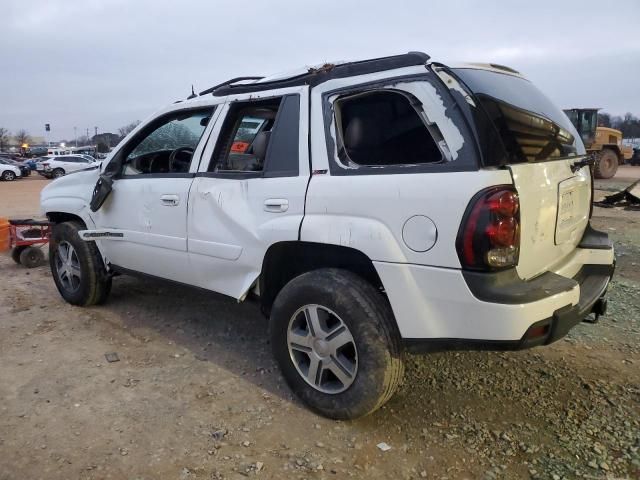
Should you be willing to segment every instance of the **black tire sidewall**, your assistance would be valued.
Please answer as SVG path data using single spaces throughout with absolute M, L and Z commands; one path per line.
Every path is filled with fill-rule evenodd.
M 24 266 L 28 268 L 34 268 L 39 266 L 44 263 L 44 253 L 41 249 L 34 246 L 28 246 L 21 252 L 20 257 L 20 263 Z
M 609 149 L 605 149 L 601 152 L 596 169 L 596 178 L 607 179 L 612 178 L 616 173 L 619 166 L 618 156 L 613 150 Z M 609 159 L 614 165 L 609 169 L 603 170 L 602 168 L 604 159 Z
M 344 287 L 341 283 L 352 283 L 354 278 L 364 281 L 350 272 L 333 269 L 323 269 L 301 275 L 285 286 L 276 299 L 271 312 L 270 333 L 273 353 L 289 386 L 298 397 L 317 413 L 337 419 L 350 419 L 366 415 L 378 407 L 387 387 L 385 377 L 393 349 L 385 335 L 380 333 L 379 322 L 393 321 L 382 295 L 373 288 L 369 291 Z M 299 308 L 309 304 L 317 304 L 331 309 L 345 322 L 355 340 L 358 357 L 358 368 L 355 380 L 346 391 L 335 394 L 327 394 L 314 389 L 301 377 L 290 357 L 287 342 L 287 332 L 290 319 Z
M 78 231 L 82 229 L 78 223 L 72 222 L 67 222 L 54 225 L 51 235 L 49 245 L 49 261 L 54 281 L 62 297 L 68 302 L 75 305 L 85 305 L 92 294 L 94 286 L 92 283 L 96 281 L 94 260 L 88 245 L 78 236 Z M 63 241 L 69 242 L 75 250 L 80 264 L 81 280 L 79 288 L 73 292 L 69 292 L 62 284 L 58 276 L 55 263 L 56 259 L 58 244 Z
M 7 171 L 6 171 L 2 173 L 2 179 L 6 181 L 11 181 L 15 180 L 16 176 L 13 172 Z
M 57 168 L 53 170 L 51 175 L 53 179 L 54 178 L 58 178 L 64 176 L 65 174 L 64 170 L 60 168 Z
M 11 256 L 14 262 L 18 264 L 21 264 L 20 256 L 21 256 L 22 251 L 26 249 L 28 247 L 26 246 L 17 246 L 13 248 L 11 252 Z

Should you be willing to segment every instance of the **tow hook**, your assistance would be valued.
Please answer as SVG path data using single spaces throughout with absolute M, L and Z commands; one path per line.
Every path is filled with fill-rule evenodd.
M 606 314 L 607 309 L 608 301 L 605 297 L 602 297 L 597 300 L 592 309 L 591 313 L 593 313 L 595 317 L 587 317 L 582 321 L 594 324 L 599 322 L 599 317 Z

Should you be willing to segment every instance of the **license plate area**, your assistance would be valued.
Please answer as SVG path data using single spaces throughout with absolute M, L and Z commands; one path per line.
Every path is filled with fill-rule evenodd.
M 558 245 L 566 243 L 578 243 L 578 234 L 582 232 L 588 220 L 588 215 L 589 187 L 586 181 L 581 177 L 574 177 L 558 183 L 558 194 L 557 217 L 555 233 L 555 244 Z

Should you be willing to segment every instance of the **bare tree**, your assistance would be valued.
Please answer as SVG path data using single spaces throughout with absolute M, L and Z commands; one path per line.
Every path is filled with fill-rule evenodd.
M 31 138 L 27 131 L 23 129 L 20 130 L 15 133 L 15 139 L 19 146 L 22 146 L 23 144 L 27 144 L 31 142 Z
M 8 143 L 9 137 L 9 130 L 3 127 L 0 127 L 0 151 L 4 150 L 4 146 Z
M 138 119 L 137 121 L 133 122 L 118 129 L 118 132 L 121 138 L 123 138 L 127 135 L 133 130 L 141 123 Z

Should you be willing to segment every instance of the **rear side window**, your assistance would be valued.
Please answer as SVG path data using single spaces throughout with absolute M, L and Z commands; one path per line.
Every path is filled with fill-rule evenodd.
M 557 107 L 529 81 L 517 76 L 485 70 L 461 68 L 453 70 L 470 89 L 481 104 L 482 108 L 487 116 L 483 118 L 476 116 L 476 122 L 489 121 L 497 132 L 505 150 L 508 163 L 536 162 L 584 154 L 584 149 L 572 124 L 562 110 Z M 492 164 L 492 159 L 485 158 L 485 164 Z
M 224 121 L 209 167 L 209 172 L 233 175 L 237 174 L 246 175 L 247 173 L 266 177 L 297 176 L 299 169 L 299 127 L 300 95 L 287 95 L 287 96 L 234 103 L 230 108 Z
M 359 166 L 380 167 L 396 165 L 415 165 L 442 162 L 443 156 L 427 127 L 413 105 L 410 95 L 391 90 L 379 90 L 340 97 L 335 104 L 336 127 L 338 131 L 338 158 L 344 167 L 355 167 Z

